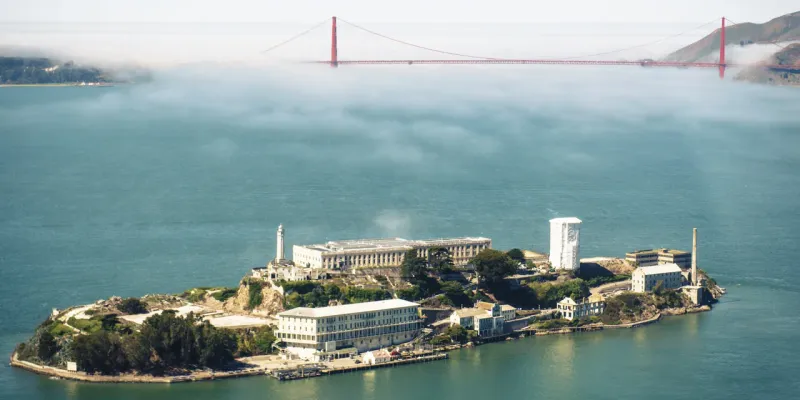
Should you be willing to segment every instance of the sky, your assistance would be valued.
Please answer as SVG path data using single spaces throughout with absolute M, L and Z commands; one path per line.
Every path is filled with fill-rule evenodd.
M 354 0 L 327 1 L 219 0 L 68 0 L 0 0 L 0 54 L 39 55 L 95 64 L 135 64 L 149 67 L 202 62 L 262 64 L 272 62 L 324 60 L 330 55 L 330 17 L 336 15 L 341 20 L 338 30 L 340 59 L 413 59 L 452 58 L 393 43 L 348 25 L 346 20 L 400 40 L 453 52 L 496 58 L 586 58 L 597 53 L 603 53 L 598 59 L 627 59 L 658 58 L 699 39 L 718 28 L 721 15 L 738 22 L 761 22 L 800 9 L 796 1 L 776 0 L 753 1 L 697 0 L 654 1 L 650 0 L 608 0 L 535 1 L 409 0 L 378 5 L 374 1 Z M 261 52 L 317 24 L 317 29 L 288 44 L 266 54 Z M 605 53 L 629 47 L 634 49 L 609 55 Z
M 606 1 L 588 0 L 555 1 L 527 0 L 500 0 L 496 1 L 474 0 L 409 0 L 389 2 L 379 2 L 364 0 L 279 0 L 113 0 L 0 0 L 0 20 L 24 22 L 261 22 L 311 22 L 335 15 L 362 22 L 608 22 L 701 22 L 724 15 L 736 21 L 746 20 L 760 22 L 800 9 L 796 0 L 701 0 L 610 0 Z

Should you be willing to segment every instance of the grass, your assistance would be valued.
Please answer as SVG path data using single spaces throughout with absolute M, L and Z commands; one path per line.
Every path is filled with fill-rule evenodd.
M 237 293 L 237 289 L 235 288 L 225 288 L 221 290 L 214 293 L 213 293 L 212 297 L 217 300 L 221 302 L 224 302 L 230 298 L 234 297 Z

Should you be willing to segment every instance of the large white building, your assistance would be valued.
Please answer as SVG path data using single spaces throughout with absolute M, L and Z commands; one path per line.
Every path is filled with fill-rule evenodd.
M 340 354 L 352 354 L 346 350 L 363 352 L 408 342 L 417 336 L 421 328 L 421 321 L 418 304 L 400 299 L 387 300 L 327 307 L 313 308 L 300 307 L 277 314 L 279 321 L 276 336 L 286 344 L 285 352 L 303 359 L 314 361 L 336 357 Z
M 683 277 L 679 266 L 675 264 L 663 264 L 652 266 L 635 268 L 632 274 L 632 291 L 642 293 L 652 291 L 658 282 L 662 280 L 664 289 L 676 289 L 682 286 Z
M 458 266 L 466 264 L 483 249 L 491 248 L 491 239 L 480 237 L 466 237 L 462 238 L 421 240 L 408 240 L 400 238 L 330 241 L 324 244 L 308 245 L 293 245 L 293 261 L 298 265 L 314 268 L 337 269 L 347 269 L 353 267 L 372 267 L 401 266 L 404 255 L 408 250 L 417 249 L 419 257 L 428 258 L 430 249 L 440 247 L 447 249 L 454 262 Z
M 605 302 L 600 294 L 594 294 L 578 303 L 570 297 L 566 297 L 557 303 L 557 310 L 561 313 L 562 317 L 568 320 L 580 319 L 585 317 L 594 316 L 602 314 L 605 308 Z
M 473 308 L 464 308 L 454 311 L 449 318 L 450 326 L 459 325 L 466 329 L 477 331 L 480 337 L 490 337 L 503 334 L 505 329 L 504 326 L 505 322 L 514 319 L 516 314 L 516 309 L 509 305 L 499 305 L 501 304 L 478 301 Z
M 574 217 L 567 217 L 565 218 L 556 218 L 550 220 L 550 252 L 549 259 L 552 266 L 557 269 L 563 269 L 567 270 L 578 271 L 580 267 L 579 250 L 579 241 L 581 220 Z

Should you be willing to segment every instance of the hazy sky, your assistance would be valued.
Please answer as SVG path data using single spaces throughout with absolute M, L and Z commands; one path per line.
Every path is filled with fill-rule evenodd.
M 225 0 L 24 0 L 0 0 L 0 21 L 63 22 L 235 22 L 260 21 L 312 22 L 335 14 L 354 21 L 405 22 L 570 22 L 574 21 L 617 22 L 651 21 L 656 22 L 702 22 L 725 15 L 735 21 L 748 21 L 760 22 L 800 9 L 797 0 L 609 0 L 605 1 L 591 0 L 548 1 L 534 0 L 411 0 L 384 2 L 361 0 Z

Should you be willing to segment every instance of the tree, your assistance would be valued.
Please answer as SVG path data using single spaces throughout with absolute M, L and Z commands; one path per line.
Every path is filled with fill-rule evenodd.
M 123 300 L 118 307 L 120 311 L 126 314 L 140 314 L 147 313 L 147 309 L 145 304 L 141 300 L 137 298 L 128 298 Z
M 47 330 L 42 330 L 39 336 L 38 346 L 37 351 L 37 355 L 39 359 L 45 362 L 49 361 L 52 357 L 52 356 L 58 352 L 58 345 L 55 340 L 52 334 Z
M 524 254 L 521 250 L 517 248 L 513 248 L 506 253 L 511 259 L 516 261 L 520 263 L 525 263 L 525 258 Z
M 71 346 L 72 353 L 79 368 L 84 371 L 91 373 L 99 372 L 105 374 L 113 374 L 127 369 L 128 365 L 127 358 L 124 353 L 120 338 L 117 334 L 108 332 L 103 330 L 100 330 L 87 335 L 77 335 L 73 340 Z
M 484 249 L 471 260 L 479 277 L 480 281 L 491 285 L 503 282 L 504 278 L 513 274 L 517 268 L 517 263 L 513 260 L 504 252 L 492 249 Z
M 429 250 L 428 265 L 433 269 L 440 273 L 444 273 L 448 272 L 452 270 L 454 264 L 450 252 L 446 248 L 442 247 L 434 247 Z
M 426 276 L 426 265 L 425 260 L 419 257 L 416 249 L 411 249 L 406 252 L 401 266 L 401 276 L 409 282 L 414 283 Z

